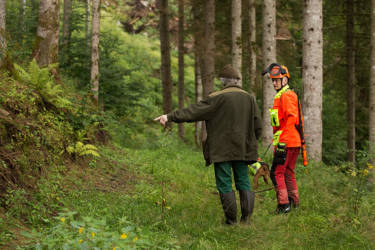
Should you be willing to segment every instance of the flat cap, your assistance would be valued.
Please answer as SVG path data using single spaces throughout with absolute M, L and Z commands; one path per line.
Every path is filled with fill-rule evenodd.
M 224 66 L 224 67 L 218 76 L 220 78 L 225 78 L 236 79 L 240 79 L 240 76 L 238 72 L 231 66 L 233 65 L 228 64 Z

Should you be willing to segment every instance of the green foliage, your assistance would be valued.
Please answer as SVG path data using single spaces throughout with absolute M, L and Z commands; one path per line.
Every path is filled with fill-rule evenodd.
M 24 61 L 28 61 L 31 56 L 33 46 L 35 41 L 38 22 L 39 6 L 38 1 L 26 1 L 24 8 L 24 14 L 21 19 L 20 5 L 21 1 L 6 1 L 6 33 L 8 52 L 15 61 L 20 62 Z
M 339 170 L 347 175 L 350 179 L 352 191 L 350 197 L 350 202 L 352 207 L 353 219 L 354 222 L 359 223 L 358 216 L 362 201 L 364 197 L 368 194 L 371 189 L 370 180 L 369 178 L 374 167 L 369 161 L 370 157 L 368 156 L 366 151 L 358 151 L 356 157 L 357 161 L 355 165 L 351 163 L 347 163 L 340 166 L 341 167 L 336 167 L 337 172 Z
M 125 217 L 119 219 L 115 226 L 117 230 L 113 231 L 110 229 L 114 225 L 109 225 L 107 221 L 102 219 L 89 217 L 79 217 L 76 212 L 65 211 L 59 214 L 53 221 L 53 227 L 48 231 L 44 233 L 38 233 L 34 231 L 32 234 L 24 232 L 24 236 L 33 239 L 38 239 L 38 243 L 34 245 L 35 249 L 53 249 L 60 248 L 67 249 L 71 248 L 76 249 L 90 249 L 94 248 L 107 249 L 127 249 L 148 248 L 152 246 L 152 242 L 148 234 L 141 231 L 141 229 L 137 228 Z
M 11 240 L 15 238 L 14 234 L 10 231 L 8 227 L 8 223 L 2 218 L 0 216 L 0 246 L 2 246 L 4 245 Z
M 347 139 L 346 130 L 347 126 L 346 121 L 343 116 L 346 111 L 346 107 L 342 105 L 340 99 L 342 97 L 338 91 L 332 90 L 326 90 L 323 99 L 323 117 L 322 115 L 324 125 L 323 130 L 324 135 L 323 138 L 323 160 L 326 164 L 330 165 L 339 164 L 343 164 L 347 159 L 347 153 L 348 151 L 346 139 Z
M 28 198 L 34 206 L 18 206 L 28 218 L 35 216 L 32 224 L 33 232 L 29 236 L 33 239 L 26 245 L 30 247 L 53 248 L 83 248 L 87 245 L 91 248 L 111 249 L 116 246 L 126 249 L 133 247 L 167 249 L 180 248 L 217 249 L 261 248 L 267 249 L 292 248 L 346 248 L 357 249 L 372 245 L 371 235 L 366 233 L 371 229 L 374 215 L 373 207 L 375 200 L 370 186 L 364 189 L 357 215 L 353 214 L 353 191 L 357 184 L 351 175 L 344 175 L 339 171 L 312 163 L 308 169 L 299 164 L 296 170 L 301 200 L 300 208 L 285 216 L 277 216 L 273 215 L 276 204 L 274 190 L 256 194 L 256 205 L 250 226 L 240 225 L 229 228 L 221 225 L 223 213 L 215 185 L 213 167 L 205 168 L 201 153 L 180 142 L 175 132 L 164 133 L 158 129 L 154 138 L 149 144 L 137 149 L 113 147 L 99 147 L 101 157 L 95 169 L 73 170 L 64 176 L 55 172 L 48 180 L 40 182 L 39 193 Z M 19 193 L 13 200 L 13 204 L 23 204 L 25 194 Z M 49 214 L 43 211 L 48 203 L 50 211 L 60 211 Z M 87 179 L 83 179 L 75 174 L 83 171 Z M 268 188 L 261 180 L 259 190 Z M 127 235 L 127 239 L 120 239 L 123 232 Z M 139 237 L 136 243 L 132 242 L 135 237 Z M 96 233 L 93 238 L 91 232 Z
M 20 81 L 26 83 L 30 87 L 35 90 L 40 94 L 44 101 L 49 103 L 53 105 L 58 108 L 71 108 L 72 104 L 69 100 L 63 97 L 63 92 L 62 87 L 54 82 L 50 74 L 51 70 L 57 66 L 55 65 L 51 65 L 48 67 L 40 69 L 35 60 L 33 60 L 29 65 L 27 70 L 25 70 L 20 66 L 16 64 L 14 65 L 17 72 L 17 76 Z
M 78 141 L 75 145 L 67 147 L 67 152 L 71 154 L 76 154 L 80 156 L 91 156 L 97 157 L 101 156 L 99 155 L 97 147 L 91 144 L 83 144 L 82 142 Z

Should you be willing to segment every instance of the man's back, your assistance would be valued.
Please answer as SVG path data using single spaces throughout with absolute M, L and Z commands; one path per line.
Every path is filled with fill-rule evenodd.
M 213 116 L 206 120 L 207 131 L 208 135 L 207 141 L 212 162 L 221 162 L 231 160 L 241 160 L 248 161 L 257 159 L 257 140 L 260 136 L 261 130 L 261 124 L 258 109 L 254 98 L 241 88 L 232 86 L 217 92 L 212 93 L 209 97 L 210 101 L 216 108 Z

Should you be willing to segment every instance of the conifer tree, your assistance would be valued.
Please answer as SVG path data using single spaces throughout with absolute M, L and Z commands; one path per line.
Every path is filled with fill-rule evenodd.
M 262 47 L 263 54 L 263 69 L 267 68 L 270 64 L 276 62 L 276 42 L 275 38 L 276 32 L 276 4 L 275 0 L 263 0 L 263 49 Z M 271 143 L 272 139 L 272 128 L 269 119 L 269 110 L 273 105 L 273 98 L 275 94 L 272 83 L 267 75 L 263 78 L 263 115 L 262 138 L 264 143 L 267 144 Z
M 354 38 L 354 15 L 353 11 L 354 9 L 353 0 L 347 0 L 346 17 L 347 18 L 346 23 L 346 49 L 347 71 L 347 117 L 348 123 L 347 134 L 348 156 L 348 161 L 355 163 L 355 149 L 356 151 L 355 142 L 356 137 L 355 128 L 355 69 Z
M 232 64 L 234 69 L 237 70 L 240 75 L 241 75 L 242 69 L 241 71 L 242 61 L 242 27 L 241 4 L 241 0 L 232 0 L 232 32 Z
M 203 93 L 202 78 L 202 72 L 203 62 L 202 57 L 204 48 L 203 47 L 203 36 L 204 32 L 203 27 L 203 17 L 202 13 L 203 9 L 203 4 L 198 0 L 193 0 L 192 4 L 193 20 L 193 25 L 194 47 L 195 71 L 195 104 L 202 100 Z M 195 141 L 198 146 L 202 145 L 201 144 L 201 134 L 202 122 L 195 122 Z
M 100 0 L 93 0 L 92 3 L 92 34 L 91 57 L 91 75 L 90 79 L 91 83 L 91 89 L 93 96 L 94 100 L 98 103 L 99 103 L 99 44 L 100 22 L 100 4 L 101 4 Z
M 179 68 L 178 75 L 178 97 L 179 109 L 185 108 L 184 107 L 184 95 L 185 97 L 184 90 L 184 0 L 179 0 L 178 3 L 178 36 L 178 64 Z M 178 132 L 181 139 L 185 138 L 184 124 L 179 122 L 178 127 Z
M 322 161 L 322 131 L 323 133 L 322 120 L 323 70 L 323 46 L 322 27 L 323 23 L 322 16 L 322 0 L 304 0 L 303 31 L 303 65 L 302 76 L 304 93 L 303 94 L 303 110 L 305 125 L 306 140 L 308 155 L 313 159 L 317 161 Z
M 250 81 L 249 90 L 250 90 L 255 86 L 256 76 L 256 15 L 255 0 L 249 0 L 249 20 L 250 40 L 250 48 L 249 46 L 250 52 L 250 70 L 249 75 Z
M 369 143 L 370 155 L 372 163 L 375 164 L 375 0 L 372 0 L 371 15 L 371 57 L 370 78 L 369 101 Z
M 58 62 L 58 54 L 59 32 L 59 0 L 41 0 L 39 6 L 39 15 L 37 32 L 37 36 L 33 51 L 33 56 L 36 60 L 40 67 L 52 64 Z
M 163 92 L 163 112 L 166 114 L 172 112 L 172 93 L 171 70 L 170 53 L 169 30 L 168 7 L 168 0 L 159 0 L 160 24 L 159 22 L 160 36 L 161 63 L 161 76 Z

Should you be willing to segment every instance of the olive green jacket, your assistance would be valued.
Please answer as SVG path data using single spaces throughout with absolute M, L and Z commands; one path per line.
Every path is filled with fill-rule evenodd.
M 172 121 L 177 123 L 186 122 L 205 121 L 207 130 L 207 139 L 203 144 L 203 151 L 207 165 L 213 163 L 237 160 L 246 161 L 256 161 L 258 157 L 257 152 L 257 139 L 259 139 L 261 134 L 261 120 L 255 98 L 235 84 L 227 87 L 220 91 L 212 93 L 205 99 L 196 104 L 193 104 L 186 108 L 177 110 L 168 114 L 168 121 Z

